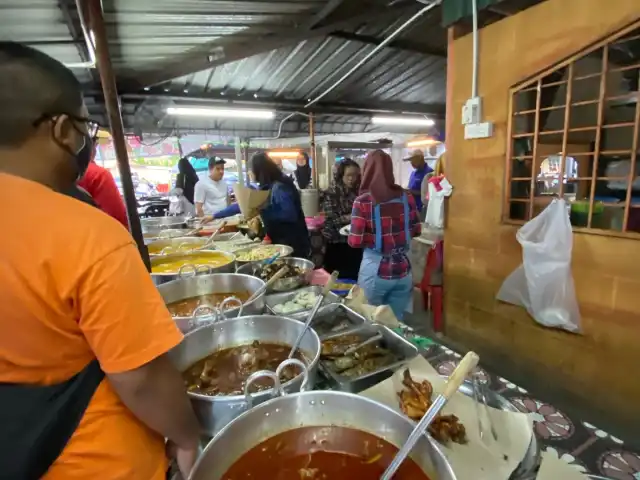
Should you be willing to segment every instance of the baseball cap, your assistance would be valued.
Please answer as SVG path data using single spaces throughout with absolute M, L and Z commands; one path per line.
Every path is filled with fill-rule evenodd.
M 412 151 L 409 157 L 404 158 L 403 161 L 409 161 L 413 159 L 414 158 L 423 158 L 424 160 L 424 155 L 422 151 L 420 149 L 416 149 Z
M 214 157 L 216 156 L 209 158 L 208 166 L 210 169 L 217 165 L 222 165 L 226 164 L 226 161 L 220 157 Z

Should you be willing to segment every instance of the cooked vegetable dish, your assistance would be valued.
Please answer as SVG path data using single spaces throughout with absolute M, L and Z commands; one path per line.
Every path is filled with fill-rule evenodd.
M 291 348 L 290 346 L 273 343 L 260 342 L 256 340 L 250 344 L 219 350 L 197 362 L 187 369 L 183 374 L 188 391 L 211 396 L 237 395 L 242 394 L 246 380 L 252 374 L 260 370 L 266 370 L 275 371 L 281 362 L 287 359 Z M 296 366 L 290 365 L 283 370 L 281 379 L 282 383 L 291 380 L 301 373 Z M 252 392 L 268 389 L 274 386 L 269 378 L 261 378 L 254 382 Z M 294 354 L 294 358 L 305 361 L 299 350 Z
M 260 271 L 258 275 L 262 280 L 267 281 L 277 273 L 281 268 L 285 268 L 285 273 L 280 279 L 297 277 L 306 273 L 305 269 L 287 264 L 284 260 L 275 260 L 272 264 L 264 266 Z
M 422 418 L 430 406 L 432 402 L 433 387 L 429 381 L 425 380 L 421 382 L 417 382 L 413 380 L 408 369 L 405 369 L 403 376 L 403 385 L 405 388 L 397 394 L 399 398 L 400 407 L 405 414 L 413 420 L 418 421 Z M 463 444 L 467 442 L 466 431 L 464 426 L 459 421 L 458 417 L 454 415 L 443 415 L 441 414 L 436 417 L 428 428 L 428 432 L 433 438 L 442 443 L 453 442 Z
M 339 479 L 378 480 L 399 450 L 387 441 L 365 432 L 351 428 L 330 426 L 303 427 L 281 433 L 262 442 L 241 456 L 222 477 L 222 480 L 257 479 L 298 480 L 330 480 Z M 430 480 L 413 459 L 409 458 L 403 462 L 395 475 L 393 480 Z
M 212 252 L 206 255 L 197 254 L 171 259 L 166 259 L 152 265 L 152 273 L 160 273 L 177 274 L 183 265 L 206 266 L 216 268 L 231 263 L 231 261 L 225 254 L 216 254 Z
M 362 343 L 366 339 L 359 335 L 345 335 L 322 341 L 322 348 L 321 357 L 324 361 L 324 365 L 336 373 L 342 376 L 352 378 L 360 377 L 378 370 L 394 363 L 399 360 L 398 356 L 378 343 L 374 343 L 366 345 L 349 355 L 345 355 L 348 349 Z
M 245 262 L 252 261 L 259 261 L 268 259 L 280 252 L 280 248 L 276 246 L 266 245 L 261 245 L 263 246 L 258 246 L 247 251 L 239 253 L 237 257 L 237 260 Z
M 274 313 L 284 314 L 296 312 L 311 309 L 317 300 L 318 295 L 311 291 L 303 291 L 305 292 L 300 292 L 293 297 L 293 299 L 282 304 L 275 305 L 273 308 Z
M 167 307 L 173 317 L 185 317 L 192 316 L 195 309 L 203 305 L 210 306 L 216 309 L 226 298 L 235 297 L 244 303 L 250 297 L 251 293 L 247 291 L 239 291 L 237 292 L 230 292 L 214 293 L 192 297 L 167 304 Z M 233 302 L 228 305 L 227 309 L 238 308 L 237 302 Z M 202 312 L 203 316 L 211 311 L 207 312 Z

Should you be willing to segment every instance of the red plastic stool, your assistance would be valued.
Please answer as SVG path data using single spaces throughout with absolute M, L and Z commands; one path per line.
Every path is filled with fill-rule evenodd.
M 423 297 L 424 309 L 432 312 L 433 320 L 433 328 L 435 332 L 442 332 L 443 328 L 443 285 L 431 285 L 431 276 L 432 272 L 440 267 L 440 262 L 437 250 L 443 248 L 439 241 L 436 245 L 427 252 L 427 258 L 420 287 Z

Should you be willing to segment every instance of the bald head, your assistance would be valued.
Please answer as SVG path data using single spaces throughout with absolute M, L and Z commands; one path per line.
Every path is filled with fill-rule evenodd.
M 58 61 L 39 51 L 27 46 L 10 42 L 0 42 L 0 134 L 0 170 L 45 184 L 61 191 L 66 191 L 83 172 L 80 159 L 86 158 L 85 152 L 91 143 L 80 84 L 71 71 Z

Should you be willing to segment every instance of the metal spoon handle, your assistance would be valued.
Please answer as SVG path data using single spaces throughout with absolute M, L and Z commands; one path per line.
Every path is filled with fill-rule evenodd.
M 334 271 L 319 296 L 316 300 L 314 305 L 308 317 L 302 330 L 296 339 L 288 356 L 288 358 L 293 358 L 293 357 L 301 342 L 304 336 L 316 315 L 325 297 L 331 290 L 333 285 L 338 277 L 338 272 Z
M 246 304 L 254 300 L 263 293 L 267 291 L 268 288 L 272 286 L 275 282 L 285 275 L 287 271 L 287 267 L 283 267 L 277 271 L 265 284 L 253 293 L 245 303 Z
M 479 359 L 478 355 L 473 352 L 468 352 L 462 360 L 449 378 L 444 391 L 433 402 L 430 407 L 412 432 L 403 446 L 396 455 L 381 477 L 381 480 L 391 480 L 402 463 L 407 458 L 417 442 L 440 411 L 461 385 L 468 374 L 477 366 Z

